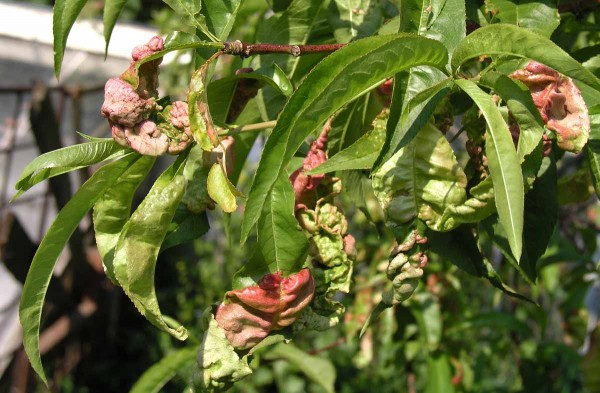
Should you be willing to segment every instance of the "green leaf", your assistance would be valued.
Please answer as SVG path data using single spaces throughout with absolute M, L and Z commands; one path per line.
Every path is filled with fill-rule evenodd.
M 57 80 L 59 78 L 66 44 L 69 33 L 75 21 L 81 12 L 88 0 L 57 0 L 54 5 L 53 12 L 53 38 L 54 60 L 54 69 Z
M 219 41 L 219 39 L 212 34 L 209 30 L 206 23 L 205 16 L 201 14 L 202 4 L 200 0 L 164 0 L 164 3 L 174 10 L 176 14 L 183 18 L 183 19 L 187 25 L 193 26 L 201 31 L 212 41 Z
M 490 23 L 503 23 L 510 24 L 529 29 L 545 37 L 549 38 L 554 30 L 560 25 L 560 18 L 558 10 L 554 5 L 557 3 L 548 1 L 524 2 L 517 0 L 515 2 L 507 0 L 487 0 L 485 3 L 485 11 L 491 14 Z
M 372 174 L 373 184 L 373 189 L 385 213 L 388 224 L 401 226 L 406 224 L 418 217 L 434 230 L 445 230 L 441 226 L 441 218 L 447 206 L 462 204 L 466 199 L 465 188 L 467 184 L 467 179 L 462 169 L 458 164 L 451 147 L 442 133 L 429 122 L 417 135 L 410 144 L 401 149 L 378 169 Z
M 208 98 L 206 85 L 207 72 L 211 62 L 209 59 L 194 73 L 190 81 L 188 96 L 187 95 L 190 128 L 196 142 L 201 146 L 203 150 L 210 151 L 218 144 L 218 140 L 208 105 Z
M 160 248 L 184 191 L 184 180 L 182 172 L 186 155 L 180 155 L 175 163 L 165 170 L 156 181 L 143 201 L 132 215 L 121 232 L 114 255 L 114 270 L 116 278 L 126 294 L 132 301 L 136 307 L 150 322 L 178 339 L 183 340 L 187 338 L 187 330 L 182 326 L 171 327 L 162 316 L 156 295 L 154 284 L 154 276 L 157 259 Z
M 600 106 L 590 108 L 590 134 L 588 142 L 585 149 L 587 159 L 593 179 L 594 187 L 598 198 L 600 198 Z
M 38 183 L 46 179 L 71 171 L 83 168 L 113 158 L 118 157 L 131 152 L 131 150 L 118 144 L 111 138 L 108 138 L 92 142 L 80 144 L 59 149 L 40 155 L 27 165 L 21 174 L 15 186 L 18 192 L 13 198 L 13 201 L 29 189 Z
M 119 177 L 111 188 L 106 191 L 98 200 L 94 205 L 93 214 L 94 229 L 97 247 L 101 257 L 106 275 L 110 278 L 113 283 L 117 283 L 114 273 L 113 264 L 114 253 L 119 237 L 121 231 L 129 218 L 131 206 L 135 193 L 140 184 L 146 177 L 156 161 L 155 157 L 147 156 L 142 156 Z
M 444 392 L 451 393 L 455 392 L 454 386 L 452 383 L 452 375 L 449 356 L 445 354 L 438 354 L 440 353 L 431 355 L 427 358 L 427 379 L 425 393 L 431 393 Z
M 131 389 L 129 393 L 158 393 L 169 381 L 175 377 L 180 370 L 191 365 L 195 365 L 195 361 L 197 353 L 197 348 L 183 348 L 167 355 L 144 372 Z
M 127 0 L 105 0 L 103 12 L 104 36 L 106 45 L 105 46 L 105 57 L 106 57 L 110 40 L 113 30 L 118 18 L 122 11 L 125 5 Z
M 511 25 L 503 24 L 495 24 L 478 29 L 466 37 L 455 50 L 451 62 L 452 69 L 455 73 L 459 67 L 468 60 L 485 55 L 511 55 L 529 58 L 544 64 L 569 77 L 596 89 L 600 89 L 600 80 L 550 40 L 528 30 Z
M 265 83 L 271 86 L 285 96 L 288 97 L 293 93 L 293 86 L 286 74 L 276 63 L 262 67 L 253 72 L 247 73 L 242 73 L 236 76 L 239 78 L 254 79 Z
M 479 84 L 492 88 L 506 103 L 512 115 L 518 123 L 520 129 L 520 133 L 517 154 L 521 163 L 522 163 L 525 157 L 533 152 L 538 145 L 544 133 L 544 126 L 541 116 L 534 103 L 529 89 L 523 84 L 497 72 L 488 72 L 482 76 Z
M 496 212 L 493 186 L 492 179 L 489 177 L 470 189 L 470 196 L 463 204 L 455 205 L 451 205 L 446 208 L 441 219 L 440 227 L 444 230 L 450 230 L 463 223 L 476 223 Z
M 457 85 L 471 97 L 481 111 L 488 125 L 486 135 L 486 154 L 488 159 L 490 174 L 493 183 L 496 205 L 500 221 L 507 234 L 511 250 L 517 260 L 521 258 L 522 249 L 524 202 L 524 186 L 519 161 L 510 132 L 500 112 L 490 96 L 484 92 L 473 82 L 466 80 L 456 80 Z
M 408 73 L 395 76 L 394 93 L 392 100 L 390 118 L 388 122 L 386 140 L 383 148 L 373 167 L 375 169 L 388 160 L 400 149 L 408 144 L 416 134 L 429 120 L 437 104 L 446 94 L 447 90 L 443 87 L 434 93 L 435 88 L 425 95 L 423 102 L 416 102 L 409 107 L 409 102 L 419 94 L 444 81 L 446 75 L 434 69 L 426 67 L 411 68 Z M 401 29 L 406 32 L 414 32 L 421 36 L 434 39 L 442 42 L 450 54 L 466 34 L 465 15 L 465 2 L 461 0 L 434 0 L 430 1 L 414 0 L 400 2 Z
M 353 40 L 374 35 L 382 25 L 384 21 L 384 11 L 382 2 L 377 0 L 333 0 L 329 6 L 329 23 L 332 27 L 335 39 L 340 43 L 347 43 Z
M 258 246 L 270 272 L 282 271 L 285 276 L 299 271 L 305 261 L 308 246 L 308 242 L 304 233 L 300 228 L 294 215 L 295 196 L 292 185 L 288 178 L 286 173 L 283 173 L 275 184 L 264 206 L 263 214 L 258 223 Z
M 196 214 L 190 212 L 185 204 L 180 204 L 177 209 L 173 218 L 161 247 L 161 253 L 167 249 L 176 246 L 187 243 L 199 238 L 208 232 L 210 228 L 206 211 Z
M 246 239 L 262 213 L 267 196 L 287 164 L 306 138 L 322 126 L 329 117 L 344 105 L 379 84 L 383 79 L 410 67 L 418 65 L 428 65 L 443 67 L 447 61 L 446 49 L 439 43 L 428 39 L 402 34 L 371 37 L 350 44 L 327 57 L 313 69 L 289 100 L 267 142 L 249 194 L 242 229 L 242 241 Z
M 101 168 L 75 193 L 71 199 L 58 214 L 40 244 L 33 259 L 24 285 L 20 303 L 19 312 L 20 321 L 23 329 L 23 345 L 33 368 L 44 382 L 47 383 L 41 361 L 39 341 L 42 307 L 55 264 L 66 243 L 86 214 L 107 189 L 111 187 L 123 172 L 137 160 L 139 156 L 131 155 Z
M 420 337 L 428 351 L 432 352 L 438 349 L 442 338 L 442 334 L 443 324 L 440 305 L 438 300 L 428 292 L 422 291 L 413 294 L 409 299 L 409 307 L 418 325 Z
M 362 136 L 350 146 L 336 154 L 325 162 L 307 173 L 309 175 L 327 173 L 337 171 L 355 169 L 370 169 L 378 156 L 385 139 L 385 131 L 386 119 L 376 119 L 373 124 L 374 128 Z
M 214 34 L 219 41 L 225 41 L 230 33 L 243 2 L 242 0 L 202 0 L 203 15 L 206 17 L 206 25 L 210 31 Z M 200 4 L 200 1 L 196 0 L 194 1 Z
M 336 376 L 336 371 L 334 365 L 327 359 L 321 357 L 309 355 L 292 344 L 279 343 L 263 356 L 266 360 L 284 359 L 299 369 L 310 380 L 323 388 L 326 392 L 333 393 Z
M 242 196 L 235 187 L 229 180 L 223 168 L 219 163 L 214 163 L 209 172 L 207 181 L 208 193 L 211 199 L 215 201 L 225 213 L 233 213 L 237 208 L 236 196 Z

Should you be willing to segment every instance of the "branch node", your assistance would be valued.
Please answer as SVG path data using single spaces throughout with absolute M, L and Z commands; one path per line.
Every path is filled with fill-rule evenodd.
M 229 42 L 225 42 L 224 44 L 223 53 L 233 55 L 239 55 L 244 56 L 246 51 L 245 45 L 239 40 L 235 40 L 237 41 Z
M 301 48 L 297 45 L 292 45 L 291 47 L 291 51 L 290 53 L 295 57 L 297 57 L 301 55 Z

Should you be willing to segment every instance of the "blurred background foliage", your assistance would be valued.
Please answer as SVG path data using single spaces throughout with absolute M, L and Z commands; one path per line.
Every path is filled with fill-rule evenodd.
M 529 284 L 489 239 L 481 238 L 479 245 L 507 287 L 524 297 L 520 300 L 495 288 L 487 280 L 473 277 L 462 269 L 464 253 L 451 251 L 462 245 L 443 245 L 432 253 L 420 287 L 411 300 L 384 312 L 361 340 L 357 334 L 387 285 L 385 270 L 394 238 L 384 227 L 377 202 L 364 184 L 365 174 L 355 171 L 341 174 L 346 190 L 339 201 L 349 218 L 351 232 L 357 240 L 358 254 L 352 293 L 339 299 L 347 308 L 344 323 L 325 332 L 311 332 L 295 339 L 293 345 L 304 353 L 299 357 L 293 350 L 269 349 L 252 364 L 257 371 L 231 390 L 237 392 L 327 392 L 326 380 L 335 378 L 335 392 L 580 392 L 600 392 L 600 330 L 592 322 L 600 312 L 600 284 L 598 272 L 600 213 L 590 177 L 581 173 L 582 157 L 570 155 L 559 162 L 559 224 L 544 255 L 539 259 L 537 285 Z M 183 345 L 147 323 L 120 291 L 113 290 L 111 315 L 96 314 L 91 324 L 97 328 L 82 330 L 83 356 L 71 373 L 60 375 L 69 359 L 60 355 L 69 342 L 49 353 L 45 364 L 52 377 L 52 390 L 68 393 L 121 392 L 128 390 L 145 370 Z M 201 338 L 200 318 L 205 307 L 218 301 L 231 286 L 231 278 L 252 250 L 239 248 L 240 215 L 225 216 L 218 212 L 210 212 L 211 232 L 189 245 L 176 247 L 161 255 L 155 272 L 158 300 L 171 315 L 189 329 L 192 344 Z M 579 1 L 562 6 L 560 22 L 551 39 L 600 77 L 600 6 Z M 266 18 L 290 5 L 286 0 L 246 0 L 230 37 L 254 43 Z M 182 27 L 176 15 L 159 0 L 129 0 L 120 19 L 153 24 L 163 33 Z M 381 108 L 383 97 L 374 93 L 364 100 L 363 119 L 337 117 L 339 122 L 353 123 L 355 136 L 345 134 L 346 127 L 333 128 L 331 149 L 335 151 L 352 142 L 371 123 L 369 105 Z M 193 65 L 189 54 L 181 53 L 180 60 L 161 70 L 161 87 L 174 97 L 185 93 Z M 175 378 L 160 391 L 183 392 L 191 375 L 193 365 L 179 369 Z M 334 33 L 325 13 L 315 24 L 310 42 L 319 42 Z M 276 110 L 278 102 L 267 108 L 260 108 L 257 97 L 246 108 L 241 118 L 257 118 L 260 111 Z M 486 4 L 469 1 L 473 24 L 491 16 L 481 11 Z M 101 16 L 103 1 L 89 0 L 83 13 L 89 17 Z M 251 60 L 229 59 L 220 63 L 221 70 L 240 68 Z M 253 163 L 251 159 L 240 178 L 240 189 L 247 190 Z M 393 2 L 382 2 L 387 13 L 376 27 L 398 13 Z M 459 161 L 464 163 L 468 157 L 462 145 L 455 148 Z M 319 58 L 302 58 L 298 67 L 306 69 Z M 6 391 L 7 383 L 4 377 L 0 389 Z M 266 87 L 258 97 L 270 95 Z M 46 390 L 38 383 L 38 391 Z

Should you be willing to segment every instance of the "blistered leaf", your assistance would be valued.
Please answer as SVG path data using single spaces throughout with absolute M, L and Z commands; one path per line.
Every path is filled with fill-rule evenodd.
M 208 106 L 208 99 L 206 85 L 206 80 L 208 68 L 210 65 L 211 59 L 202 65 L 193 75 L 191 79 L 187 98 L 188 102 L 188 111 L 191 131 L 197 143 L 205 150 L 209 151 L 218 145 L 218 138 Z
M 440 224 L 441 230 L 451 230 L 463 223 L 476 223 L 491 215 L 496 211 L 492 179 L 488 177 L 470 190 L 470 197 L 461 204 L 447 206 L 443 213 Z
M 131 206 L 136 190 L 147 175 L 153 166 L 155 161 L 155 157 L 141 157 L 118 178 L 112 187 L 105 192 L 94 205 L 93 215 L 94 231 L 98 250 L 102 259 L 103 265 L 106 275 L 110 278 L 113 283 L 117 282 L 114 275 L 113 262 L 114 253 L 119 237 L 121 231 L 129 218 Z
M 441 230 L 442 215 L 448 206 L 462 204 L 466 199 L 465 189 L 467 182 L 466 176 L 457 162 L 451 147 L 445 137 L 435 126 L 428 123 L 417 135 L 410 144 L 401 149 L 378 169 L 373 174 L 373 189 L 386 215 L 386 220 L 392 225 L 402 225 L 410 222 L 418 217 L 426 223 L 432 229 Z
M 23 345 L 33 368 L 46 384 L 46 379 L 41 362 L 39 343 L 39 338 L 42 310 L 45 297 L 55 264 L 66 243 L 86 214 L 107 189 L 111 187 L 123 172 L 137 160 L 140 156 L 131 155 L 101 168 L 77 191 L 66 205 L 58 214 L 40 244 L 33 259 L 24 285 L 19 308 L 19 316 L 23 331 Z
M 559 148 L 577 153 L 584 147 L 587 142 L 590 130 L 590 121 L 587 107 L 578 88 L 570 78 L 562 76 L 554 70 L 537 62 L 530 62 L 525 69 L 514 72 L 511 77 L 519 80 L 526 84 L 531 91 L 534 103 L 538 109 L 544 122 L 548 128 L 556 133 Z
M 218 324 L 225 332 L 227 338 L 236 349 L 247 349 L 252 347 L 262 340 L 273 330 L 278 330 L 290 325 L 295 321 L 299 314 L 312 300 L 314 293 L 314 282 L 309 269 L 304 269 L 299 272 L 284 278 L 282 273 L 278 272 L 264 276 L 257 285 L 227 292 L 224 302 L 219 305 L 215 317 Z
M 119 145 L 109 138 L 62 148 L 46 153 L 37 157 L 27 165 L 21 174 L 15 186 L 18 191 L 13 200 L 15 200 L 26 191 L 38 183 L 46 179 L 68 172 L 86 167 L 109 159 L 119 157 L 132 151 Z
M 511 250 L 516 259 L 520 259 L 522 250 L 523 219 L 524 209 L 524 186 L 519 161 L 510 132 L 501 114 L 490 96 L 479 88 L 475 83 L 464 79 L 459 79 L 455 83 L 472 98 L 481 111 L 488 125 L 486 135 L 486 152 L 495 195 L 496 206 L 501 223 L 506 231 Z
M 275 182 L 306 137 L 321 127 L 326 120 L 341 107 L 380 83 L 383 79 L 412 66 L 426 64 L 443 68 L 447 61 L 447 54 L 443 46 L 435 41 L 407 35 L 387 35 L 368 38 L 352 43 L 330 55 L 313 69 L 289 100 L 267 142 L 252 185 L 246 207 L 242 229 L 242 241 L 246 239 L 262 214 L 265 201 Z
M 181 325 L 171 327 L 162 316 L 156 295 L 154 284 L 155 267 L 160 248 L 184 192 L 183 165 L 185 155 L 181 155 L 156 181 L 144 200 L 139 206 L 125 225 L 120 235 L 115 252 L 113 264 L 116 278 L 126 294 L 132 301 L 136 307 L 150 322 L 178 339 L 183 340 L 187 338 L 187 330 Z
M 221 392 L 226 390 L 231 387 L 233 383 L 242 379 L 252 373 L 246 357 L 242 358 L 235 352 L 234 348 L 226 336 L 224 331 L 218 324 L 212 314 L 207 312 L 209 320 L 197 357 L 197 363 L 199 367 L 199 371 L 194 379 L 195 387 L 201 392 Z

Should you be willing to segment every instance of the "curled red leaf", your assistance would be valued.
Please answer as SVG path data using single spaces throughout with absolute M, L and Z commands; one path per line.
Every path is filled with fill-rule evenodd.
M 590 121 L 587 107 L 578 88 L 571 79 L 540 63 L 531 60 L 524 69 L 514 72 L 511 77 L 520 81 L 527 85 L 531 92 L 533 100 L 547 128 L 556 133 L 559 147 L 567 151 L 579 152 L 587 142 L 590 130 Z
M 105 85 L 105 100 L 102 106 L 101 111 L 102 115 L 110 121 L 126 127 L 132 127 L 143 120 L 148 118 L 152 110 L 156 105 L 154 100 L 141 98 L 130 84 L 119 78 L 110 78 Z
M 314 282 L 309 269 L 305 269 L 284 279 L 281 272 L 265 275 L 257 285 L 227 292 L 225 301 L 219 305 L 215 318 L 218 324 L 225 332 L 226 337 L 236 349 L 246 349 L 251 348 L 267 336 L 270 332 L 290 325 L 296 320 L 300 313 L 311 301 L 314 295 Z
M 134 150 L 143 155 L 158 156 L 167 152 L 169 145 L 169 138 L 165 134 L 161 133 L 157 126 L 153 121 L 145 120 L 135 126 L 132 131 L 131 129 L 125 129 L 125 134 L 128 145 Z

